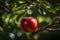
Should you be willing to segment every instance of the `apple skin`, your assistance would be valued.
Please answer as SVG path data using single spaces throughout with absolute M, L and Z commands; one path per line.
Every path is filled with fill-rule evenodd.
M 30 17 L 24 17 L 21 22 L 21 26 L 24 31 L 27 32 L 36 32 L 38 28 L 38 22 L 36 18 Z

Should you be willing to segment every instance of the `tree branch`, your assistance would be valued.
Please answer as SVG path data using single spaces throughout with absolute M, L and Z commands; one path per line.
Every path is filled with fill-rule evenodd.
M 9 13 L 13 13 L 13 11 L 6 6 L 4 5 L 0 2 L 0 8 L 1 8 Z
M 40 28 L 35 32 L 32 32 L 30 36 L 32 37 L 37 33 L 42 31 L 46 29 L 46 30 L 51 31 L 51 30 L 55 31 L 56 30 L 60 30 L 60 29 L 50 29 L 49 27 L 55 24 L 55 20 L 59 17 L 54 17 L 52 21 L 47 25 Z
M 60 28 L 55 29 L 49 28 L 45 29 L 48 31 L 60 31 Z

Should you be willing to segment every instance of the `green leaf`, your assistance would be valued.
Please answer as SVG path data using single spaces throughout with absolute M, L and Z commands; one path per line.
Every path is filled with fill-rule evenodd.
M 14 17 L 13 17 L 8 21 L 13 25 L 16 20 L 18 15 L 14 15 Z
M 2 16 L 2 19 L 5 20 L 8 14 L 8 13 L 5 12 Z
M 37 18 L 39 23 L 45 22 L 49 23 L 51 20 L 51 18 L 50 17 L 42 16 L 38 16 Z
M 23 7 L 27 5 L 28 4 L 23 4 L 23 5 L 16 7 L 15 7 L 11 10 L 16 11 L 23 8 Z M 15 6 L 16 6 L 16 5 L 15 4 Z
M 33 12 L 33 10 L 28 9 L 27 12 L 27 14 L 32 14 Z
M 48 12 L 56 13 L 56 9 L 51 8 L 46 10 L 50 11 Z
M 22 10 L 20 10 L 15 13 L 20 14 L 27 12 L 26 11 L 26 9 Z
M 5 20 L 4 20 L 7 25 L 10 19 L 11 14 L 10 14 L 8 15 L 7 16 Z

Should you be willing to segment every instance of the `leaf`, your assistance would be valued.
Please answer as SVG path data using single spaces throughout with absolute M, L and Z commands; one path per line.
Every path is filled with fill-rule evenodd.
M 0 27 L 0 31 L 3 31 L 3 29 L 4 28 Z
M 2 16 L 2 19 L 5 20 L 8 14 L 8 13 L 5 12 Z
M 26 9 L 22 10 L 20 10 L 15 13 L 20 14 L 27 12 L 26 11 Z
M 13 25 L 16 20 L 16 19 L 18 15 L 16 15 L 10 19 L 9 22 Z
M 50 9 L 47 9 L 47 11 L 54 13 L 56 13 L 57 10 L 52 8 L 48 8 Z
M 37 18 L 39 23 L 43 22 L 44 21 L 44 17 L 42 16 L 38 16 Z
M 23 8 L 23 7 L 27 5 L 28 4 L 23 4 L 23 5 L 16 7 L 15 7 L 11 10 L 16 11 Z M 16 5 L 15 4 L 15 6 L 16 6 Z
M 45 22 L 49 23 L 51 20 L 51 18 L 50 17 L 42 16 L 38 16 L 37 18 L 39 23 Z
M 7 25 L 10 19 L 11 14 L 10 14 L 8 15 L 7 16 L 5 20 L 4 20 Z
M 28 9 L 27 12 L 27 14 L 32 14 L 33 12 L 33 10 Z

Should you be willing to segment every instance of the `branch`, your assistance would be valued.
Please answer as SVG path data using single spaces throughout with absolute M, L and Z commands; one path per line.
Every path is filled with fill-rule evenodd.
M 0 8 L 1 8 L 9 13 L 13 13 L 13 11 L 4 5 L 0 2 Z
M 60 28 L 55 29 L 47 28 L 47 31 L 60 31 Z
M 37 33 L 42 31 L 46 29 L 51 31 L 52 30 L 60 30 L 60 29 L 50 29 L 49 27 L 55 24 L 55 20 L 59 17 L 54 17 L 52 21 L 47 25 L 38 29 L 36 32 L 32 32 L 30 36 L 32 37 Z
M 34 8 L 34 7 L 38 6 L 38 3 L 34 1 L 34 2 L 31 0 L 27 0 L 27 4 L 28 3 L 30 8 Z

